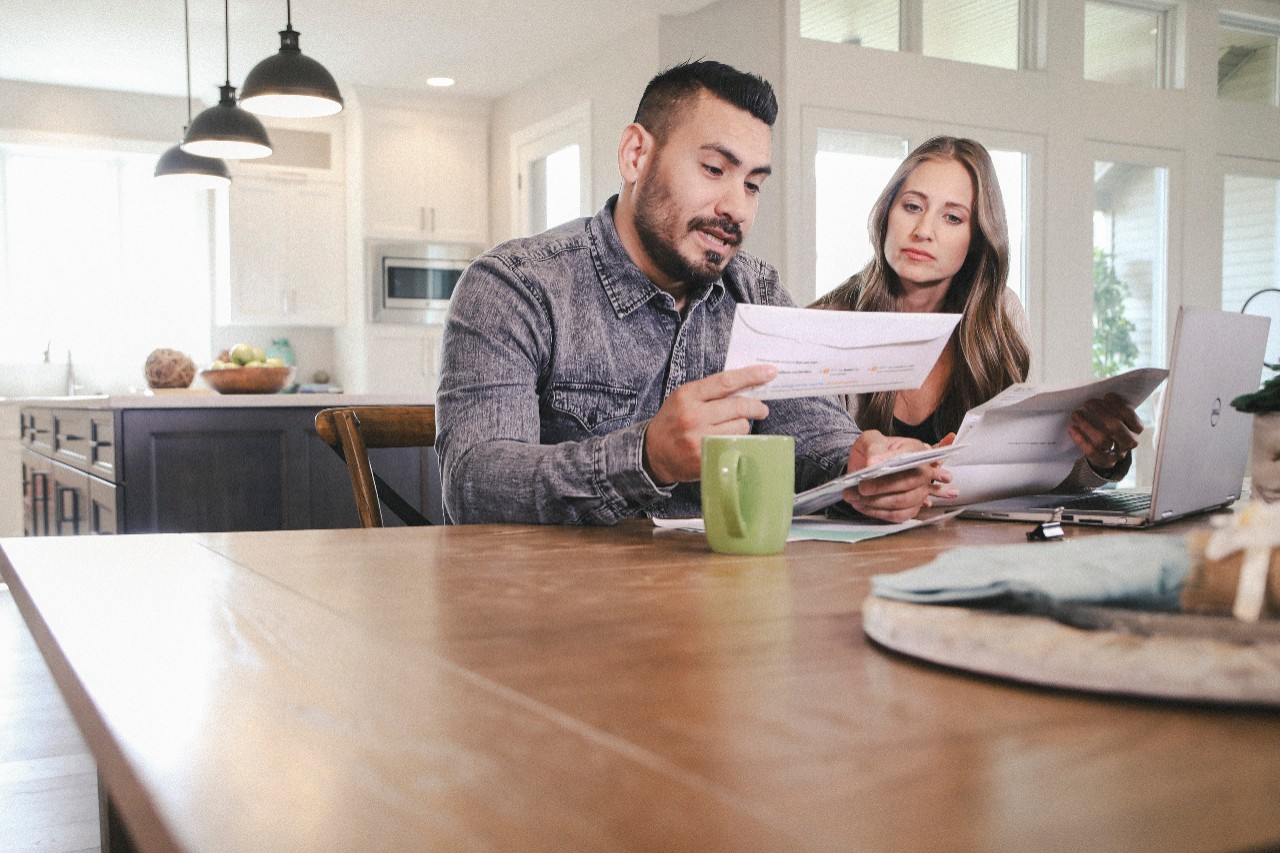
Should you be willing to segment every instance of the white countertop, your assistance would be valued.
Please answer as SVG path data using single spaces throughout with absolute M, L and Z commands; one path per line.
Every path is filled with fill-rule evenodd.
M 424 394 L 331 394 L 327 393 L 253 394 L 226 394 L 195 392 L 178 393 L 55 397 L 0 398 L 0 403 L 24 405 L 34 404 L 68 408 L 109 409 L 206 408 L 300 408 L 367 405 L 417 405 L 434 403 L 433 396 Z

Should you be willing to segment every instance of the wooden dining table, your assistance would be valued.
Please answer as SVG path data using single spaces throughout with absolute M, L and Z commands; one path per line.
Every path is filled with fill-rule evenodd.
M 748 557 L 712 554 L 703 535 L 630 522 L 610 528 L 486 526 L 0 540 L 0 569 L 96 760 L 103 783 L 136 849 L 151 851 L 479 850 L 920 851 L 975 850 L 1201 851 L 1254 849 L 1280 844 L 1280 714 L 1263 709 L 1188 704 L 1048 689 L 931 665 L 882 649 L 863 634 L 860 613 L 873 575 L 915 567 L 956 546 L 1024 542 L 1028 525 L 954 520 L 860 543 L 792 542 L 781 555 Z M 1183 534 L 1200 520 L 1149 535 Z M 1109 534 L 1073 528 L 1067 538 Z

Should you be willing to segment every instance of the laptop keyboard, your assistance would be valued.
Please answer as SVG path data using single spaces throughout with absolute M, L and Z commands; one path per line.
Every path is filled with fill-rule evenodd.
M 1061 506 L 1075 510 L 1098 510 L 1109 511 L 1127 514 L 1141 514 L 1146 512 L 1150 509 L 1151 493 L 1127 493 L 1097 493 L 1065 501 Z

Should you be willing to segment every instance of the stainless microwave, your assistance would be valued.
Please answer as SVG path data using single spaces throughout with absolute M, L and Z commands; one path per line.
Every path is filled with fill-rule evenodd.
M 471 247 L 433 244 L 401 244 L 377 244 L 371 252 L 374 269 L 371 277 L 374 283 L 372 319 L 379 322 L 410 323 L 443 321 L 449 301 L 463 271 L 480 250 Z

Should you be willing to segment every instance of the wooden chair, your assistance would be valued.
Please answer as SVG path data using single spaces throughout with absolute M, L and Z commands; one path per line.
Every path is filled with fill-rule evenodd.
M 432 447 L 435 440 L 435 414 L 433 405 L 407 405 L 403 406 L 363 406 L 327 408 L 317 413 L 315 423 L 318 435 L 345 460 L 349 471 L 357 507 L 363 528 L 383 527 L 382 502 L 408 525 L 424 525 L 432 523 L 398 494 L 373 471 L 368 456 L 367 448 Z

